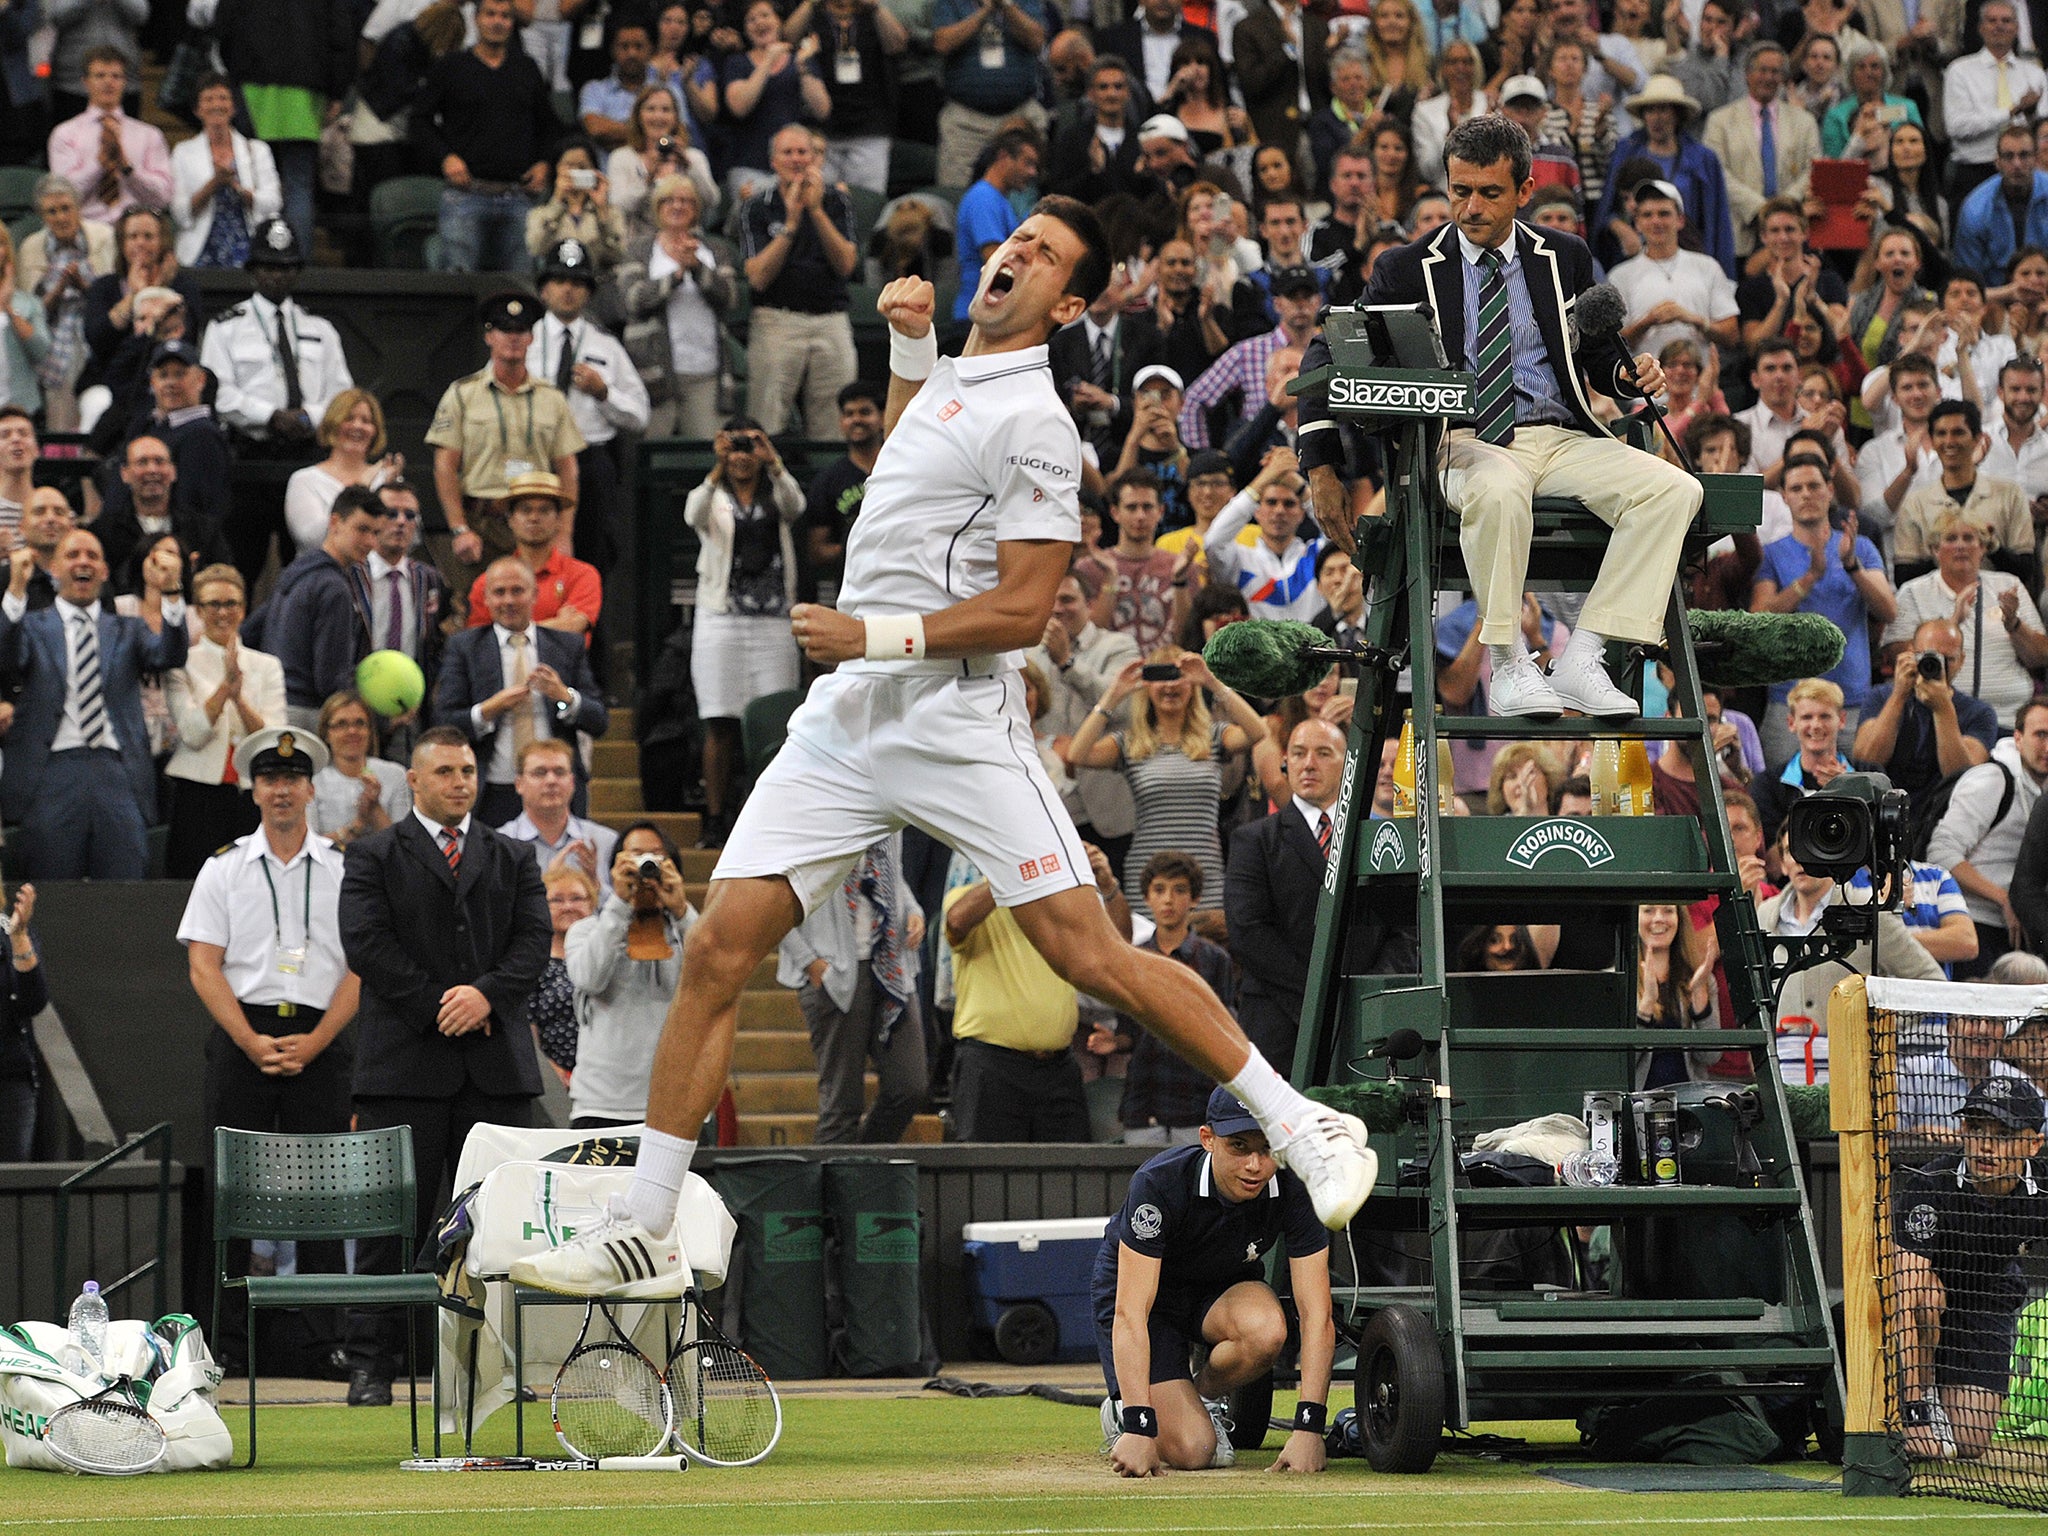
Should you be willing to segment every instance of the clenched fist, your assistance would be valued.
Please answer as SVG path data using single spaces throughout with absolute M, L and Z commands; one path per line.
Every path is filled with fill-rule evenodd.
M 931 331 L 935 310 L 935 291 L 932 283 L 920 277 L 904 277 L 892 281 L 883 288 L 877 300 L 877 310 L 893 330 L 909 339 L 923 338 Z

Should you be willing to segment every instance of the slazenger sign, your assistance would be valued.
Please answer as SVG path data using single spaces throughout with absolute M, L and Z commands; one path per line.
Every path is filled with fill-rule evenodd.
M 1356 773 L 1357 755 L 1354 751 L 1347 751 L 1340 796 L 1335 811 L 1333 822 L 1332 856 L 1326 860 L 1324 891 L 1334 894 L 1337 884 L 1339 859 L 1334 856 L 1336 848 L 1341 845 L 1349 814 Z
M 1586 822 L 1567 818 L 1557 818 L 1539 822 L 1517 837 L 1506 852 L 1506 862 L 1523 869 L 1531 869 L 1546 855 L 1556 851 L 1575 855 L 1588 869 L 1613 861 L 1616 856 L 1610 844 L 1601 834 Z
M 1338 376 L 1329 383 L 1329 400 L 1332 405 L 1399 414 L 1455 417 L 1469 415 L 1474 411 L 1474 386 L 1468 383 L 1419 383 L 1380 378 Z

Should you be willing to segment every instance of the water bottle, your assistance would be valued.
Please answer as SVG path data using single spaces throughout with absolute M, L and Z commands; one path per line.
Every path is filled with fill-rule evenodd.
M 69 1330 L 73 1338 L 97 1366 L 104 1362 L 109 1313 L 97 1281 L 87 1280 L 79 1296 L 72 1303 L 69 1314 Z
M 1559 1167 L 1559 1182 L 1567 1186 L 1587 1188 L 1603 1188 L 1615 1184 L 1619 1171 L 1619 1164 L 1616 1158 L 1602 1150 L 1584 1150 L 1569 1154 Z

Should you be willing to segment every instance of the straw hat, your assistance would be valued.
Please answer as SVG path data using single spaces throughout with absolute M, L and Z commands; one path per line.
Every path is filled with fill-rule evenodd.
M 1625 106 L 1630 113 L 1639 116 L 1645 106 L 1666 105 L 1678 107 L 1694 118 L 1701 114 L 1700 102 L 1686 93 L 1682 84 L 1673 76 L 1660 73 L 1651 76 L 1642 90 L 1625 101 Z

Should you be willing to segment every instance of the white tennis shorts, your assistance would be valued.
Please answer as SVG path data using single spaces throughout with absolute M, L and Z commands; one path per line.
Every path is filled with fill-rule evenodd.
M 837 889 L 854 862 L 874 843 L 909 824 L 970 857 L 989 881 L 999 905 L 1014 906 L 1095 882 L 1084 845 L 1038 757 L 1018 673 L 972 679 L 937 675 L 883 676 L 840 672 L 819 678 L 790 722 L 787 741 L 755 785 L 728 839 L 712 878 L 786 877 L 808 913 Z

